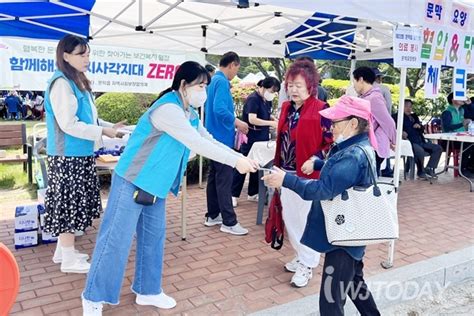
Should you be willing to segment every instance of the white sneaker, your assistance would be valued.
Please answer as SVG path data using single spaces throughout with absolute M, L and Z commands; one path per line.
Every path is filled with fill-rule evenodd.
M 74 261 L 67 263 L 69 262 L 62 262 L 60 268 L 61 272 L 66 273 L 88 273 L 90 268 L 90 264 L 86 261 L 80 260 L 76 257 Z
M 222 224 L 222 217 L 220 213 L 216 218 L 213 219 L 209 217 L 206 217 L 204 224 L 204 225 L 209 227 Z
M 55 251 L 52 261 L 57 264 L 62 262 L 62 254 L 61 247 L 58 247 L 60 248 L 56 251 Z M 88 254 L 80 253 L 76 248 L 75 250 L 75 254 L 77 259 L 84 261 L 88 260 L 89 259 L 89 255 Z
M 254 194 L 256 195 L 248 196 L 247 199 L 248 201 L 257 202 L 258 202 L 258 194 Z
M 99 302 L 93 302 L 82 298 L 83 316 L 102 316 L 102 314 L 103 304 Z
M 232 197 L 232 205 L 234 208 L 238 206 L 238 198 L 236 197 Z
M 297 257 L 294 257 L 291 262 L 289 262 L 284 265 L 284 269 L 288 272 L 290 272 L 295 273 L 299 265 L 299 261 Z
M 168 296 L 163 292 L 157 295 L 143 295 L 137 294 L 136 299 L 136 304 L 141 305 L 150 305 L 163 309 L 170 309 L 175 307 L 177 303 L 176 302 L 172 297 Z
M 312 278 L 312 268 L 306 266 L 300 262 L 299 263 L 295 273 L 292 278 L 290 284 L 295 287 L 301 288 L 306 286 L 311 278 Z
M 244 235 L 248 234 L 248 229 L 243 228 L 240 224 L 241 223 L 238 223 L 233 226 L 227 226 L 223 224 L 221 226 L 220 231 L 222 232 L 229 233 L 235 235 Z

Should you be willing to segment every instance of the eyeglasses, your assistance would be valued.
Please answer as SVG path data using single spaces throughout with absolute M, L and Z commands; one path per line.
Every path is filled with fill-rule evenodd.
M 344 118 L 346 119 L 334 120 L 331 122 L 331 126 L 334 127 L 335 125 L 336 124 L 340 122 L 351 120 L 348 118 Z

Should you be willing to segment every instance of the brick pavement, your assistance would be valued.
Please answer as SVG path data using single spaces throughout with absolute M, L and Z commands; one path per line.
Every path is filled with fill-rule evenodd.
M 180 235 L 180 199 L 170 198 L 168 202 L 168 225 L 163 283 L 164 290 L 179 302 L 175 309 L 164 311 L 134 304 L 134 296 L 129 289 L 133 276 L 134 247 L 131 252 L 122 290 L 120 305 L 104 308 L 104 315 L 241 315 L 292 301 L 319 292 L 319 282 L 321 275 L 321 265 L 316 270 L 313 279 L 307 288 L 295 289 L 288 284 L 292 274 L 284 272 L 283 264 L 292 259 L 293 255 L 287 244 L 281 251 L 272 250 L 263 240 L 264 233 L 263 226 L 255 226 L 256 204 L 242 198 L 236 211 L 242 224 L 251 230 L 248 236 L 230 236 L 220 232 L 217 226 L 209 228 L 202 225 L 205 208 L 205 190 L 192 185 L 188 192 L 188 239 L 182 242 Z M 396 243 L 395 266 L 399 267 L 471 245 L 474 241 L 474 219 L 473 215 L 474 193 L 469 193 L 467 183 L 449 173 L 440 177 L 433 185 L 421 180 L 402 182 L 399 199 L 400 240 Z M 59 271 L 59 266 L 51 261 L 55 245 L 41 245 L 34 248 L 13 250 L 21 272 L 21 286 L 17 301 L 12 310 L 12 315 L 82 315 L 80 296 L 86 276 L 77 274 L 64 274 Z M 13 205 L 2 205 L 0 212 L 0 241 L 13 249 Z M 365 259 L 365 273 L 371 275 L 383 272 L 380 262 L 386 259 L 386 245 L 375 245 L 368 247 Z M 96 220 L 83 237 L 77 238 L 77 249 L 91 254 L 100 220 Z

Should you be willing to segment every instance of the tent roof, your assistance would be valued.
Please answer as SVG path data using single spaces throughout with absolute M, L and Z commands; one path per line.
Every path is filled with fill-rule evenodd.
M 88 36 L 89 16 L 78 12 L 78 10 L 90 11 L 96 0 L 64 0 L 64 4 L 73 4 L 77 6 L 77 9 L 72 9 L 44 1 L 16 1 L 0 3 L 0 36 L 13 36 L 44 39 L 58 39 L 64 36 L 64 31 L 82 36 Z
M 353 55 L 358 59 L 368 59 L 377 60 L 391 58 L 392 34 L 393 21 L 422 24 L 423 0 L 378 1 L 368 0 L 313 0 L 309 1 L 259 0 L 259 7 L 253 1 L 248 9 L 237 8 L 234 0 L 96 0 L 36 0 L 31 1 L 14 1 L 0 4 L 0 36 L 14 36 L 53 39 L 60 39 L 66 32 L 90 37 L 93 44 L 192 52 L 204 52 L 214 54 L 222 54 L 232 49 L 243 56 L 268 57 L 294 57 L 304 54 L 320 59 L 346 59 Z M 457 0 L 469 3 L 473 0 Z M 90 18 L 89 28 L 85 26 Z
M 386 21 L 397 23 L 422 25 L 424 22 L 424 16 L 426 0 L 329 0 L 315 0 L 305 1 L 283 0 L 256 0 L 260 4 L 271 4 L 275 6 L 294 8 L 316 12 L 322 12 L 329 14 L 340 16 L 348 16 L 360 19 L 385 22 Z M 448 13 L 450 3 L 458 3 L 474 9 L 474 0 L 445 0 Z M 474 19 L 471 19 L 471 24 L 474 23 Z
M 84 0 L 69 0 L 65 1 L 52 0 L 47 1 L 0 3 L 0 36 L 39 37 L 44 33 L 44 39 L 59 39 L 66 33 L 74 33 L 91 37 L 91 43 L 95 44 L 179 51 L 200 51 L 216 54 L 222 54 L 233 49 L 243 56 L 282 57 L 285 50 L 284 37 L 297 27 L 312 14 L 308 11 L 285 8 L 285 12 L 280 14 L 280 8 L 269 5 L 239 9 L 229 0 L 208 1 L 217 4 L 210 4 L 205 1 L 179 0 L 105 0 L 87 0 L 88 6 L 84 6 Z M 46 19 L 43 17 L 58 12 L 70 14 L 75 11 L 75 16 L 69 15 L 67 20 L 84 31 L 80 32 L 75 28 L 71 29 L 62 24 L 58 27 L 55 23 L 56 17 Z M 85 27 L 82 20 L 90 15 L 90 27 Z M 52 32 L 51 27 L 62 28 L 64 32 Z M 44 25 L 50 22 L 45 28 L 38 24 L 38 20 Z M 29 28 L 28 32 L 22 30 L 25 26 Z M 11 27 L 16 25 L 16 33 Z M 90 4 L 94 4 L 91 11 Z

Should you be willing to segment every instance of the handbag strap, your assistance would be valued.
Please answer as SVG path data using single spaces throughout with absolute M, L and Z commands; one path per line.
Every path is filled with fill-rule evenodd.
M 375 190 L 379 190 L 377 183 L 377 181 L 373 169 L 374 171 L 374 168 L 368 153 L 366 149 L 362 146 L 358 145 L 353 145 L 356 147 L 360 148 L 364 153 L 367 159 L 369 167 L 369 174 L 373 185 Z

